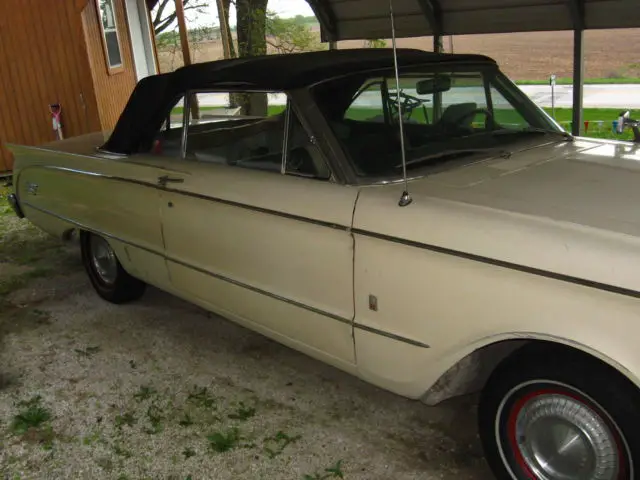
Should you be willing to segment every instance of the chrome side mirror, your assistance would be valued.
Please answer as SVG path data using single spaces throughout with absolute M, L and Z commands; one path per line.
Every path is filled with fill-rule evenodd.
M 618 134 L 622 134 L 630 118 L 630 111 L 627 110 L 620 113 L 617 124 L 617 128 L 616 129 Z

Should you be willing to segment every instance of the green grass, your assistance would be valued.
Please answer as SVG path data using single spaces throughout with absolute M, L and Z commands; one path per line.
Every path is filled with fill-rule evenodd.
M 279 430 L 275 435 L 268 437 L 264 439 L 264 445 L 263 449 L 265 454 L 271 459 L 283 453 L 284 449 L 289 445 L 298 441 L 302 437 L 299 435 L 291 436 Z
M 621 109 L 611 108 L 587 108 L 583 110 L 583 120 L 589 122 L 589 128 L 583 135 L 589 137 L 630 141 L 634 138 L 631 131 L 626 131 L 621 136 L 613 132 L 612 122 L 617 119 L 620 113 Z M 552 108 L 542 108 L 568 131 L 571 131 L 572 112 L 573 108 L 556 108 L 554 114 L 552 114 Z M 348 119 L 364 121 L 378 115 L 379 111 L 376 109 L 362 108 L 350 108 Z M 519 124 L 519 117 L 511 110 L 506 110 L 500 111 L 496 110 L 496 118 L 498 122 Z M 425 112 L 421 109 L 416 109 L 411 118 L 421 123 L 425 123 Z M 483 122 L 485 118 L 481 115 L 477 115 L 476 121 Z M 427 115 L 432 118 L 432 109 L 427 108 Z M 601 121 L 602 125 L 598 128 L 597 122 Z
M 622 135 L 613 132 L 612 122 L 618 119 L 621 109 L 609 108 L 587 108 L 583 110 L 583 121 L 589 122 L 589 127 L 587 131 L 583 131 L 582 135 L 588 137 L 607 139 L 630 141 L 633 139 L 633 133 L 627 129 Z M 556 108 L 553 116 L 551 108 L 543 108 L 547 113 L 555 118 L 566 130 L 571 131 L 572 112 L 573 108 Z M 599 128 L 595 122 L 603 121 Z
M 137 422 L 137 421 L 133 413 L 129 411 L 121 415 L 117 415 L 115 419 L 115 424 L 116 428 L 121 429 L 125 425 L 129 427 L 133 427 Z
M 14 417 L 11 428 L 14 434 L 21 435 L 26 433 L 31 429 L 37 429 L 51 419 L 51 413 L 41 405 L 41 396 L 35 396 L 29 400 L 19 402 L 19 406 L 24 408 Z
M 636 77 L 621 77 L 619 78 L 589 78 L 584 81 L 585 84 L 640 84 L 640 78 Z M 514 82 L 518 85 L 549 85 L 549 79 L 545 79 L 541 80 L 518 80 Z M 569 77 L 556 78 L 556 85 L 573 85 L 573 79 Z
M 209 393 L 207 387 L 199 387 L 195 384 L 192 390 L 188 395 L 187 401 L 203 408 L 208 409 L 215 408 L 216 400 L 214 396 Z
M 240 434 L 239 429 L 234 427 L 226 431 L 221 431 L 215 432 L 207 436 L 209 447 L 212 451 L 219 453 L 223 453 L 238 447 L 242 438 Z
M 233 413 L 228 414 L 228 418 L 232 419 L 245 421 L 253 417 L 256 413 L 256 409 L 253 407 L 248 407 L 241 401 L 238 407 Z
M 313 475 L 307 474 L 303 476 L 303 480 L 325 480 L 333 478 L 338 478 L 345 479 L 344 474 L 342 470 L 342 460 L 339 460 L 334 466 L 324 469 L 324 472 L 315 472 Z
M 610 127 L 612 121 L 617 119 L 622 109 L 614 108 L 585 108 L 583 111 L 583 116 L 585 121 L 595 121 L 600 120 L 607 121 Z M 560 122 L 568 121 L 572 121 L 572 108 L 555 108 L 555 119 Z M 545 106 L 544 110 L 551 115 L 551 108 L 546 108 Z

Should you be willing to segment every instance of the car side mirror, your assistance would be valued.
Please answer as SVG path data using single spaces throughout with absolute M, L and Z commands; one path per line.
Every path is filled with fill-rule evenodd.
M 619 116 L 616 129 L 618 134 L 622 134 L 624 131 L 625 127 L 628 122 L 630 118 L 630 111 L 627 110 L 620 113 Z

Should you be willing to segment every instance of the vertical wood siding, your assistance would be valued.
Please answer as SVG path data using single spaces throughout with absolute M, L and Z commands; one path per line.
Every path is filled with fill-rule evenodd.
M 108 76 L 102 45 L 95 0 L 0 0 L 0 172 L 12 169 L 12 163 L 5 143 L 37 145 L 55 140 L 48 104 L 61 103 L 64 137 L 70 137 L 113 127 L 135 84 L 135 73 L 123 0 L 116 0 L 118 26 L 125 69 L 120 73 Z
M 89 0 L 86 8 L 82 14 L 86 45 L 93 78 L 102 128 L 107 131 L 113 128 L 123 109 L 136 83 L 136 75 L 126 14 L 124 0 L 113 0 L 116 12 L 116 19 L 124 70 L 109 75 L 102 40 L 102 34 L 98 20 L 97 6 L 95 0 Z

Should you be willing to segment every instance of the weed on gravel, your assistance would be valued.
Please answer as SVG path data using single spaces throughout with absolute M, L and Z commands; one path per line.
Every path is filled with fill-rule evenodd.
M 19 413 L 15 415 L 10 426 L 11 432 L 15 435 L 30 443 L 40 443 L 46 451 L 52 448 L 55 435 L 49 422 L 53 416 L 47 408 L 42 405 L 42 399 L 40 395 L 37 395 L 28 400 L 18 402 L 17 405 L 21 409 Z
M 298 441 L 301 437 L 300 435 L 290 436 L 282 431 L 278 431 L 275 435 L 268 437 L 263 440 L 265 445 L 263 449 L 266 455 L 271 459 L 272 459 L 281 454 L 282 454 L 286 447 L 291 444 Z
M 229 451 L 240 446 L 240 441 L 243 439 L 238 428 L 236 426 L 225 431 L 217 431 L 207 436 L 207 441 L 208 439 L 210 449 L 215 452 L 220 453 Z
M 345 479 L 344 474 L 342 470 L 342 460 L 340 460 L 332 467 L 327 468 L 321 473 L 317 472 L 312 475 L 307 474 L 303 476 L 303 480 L 325 480 L 333 478 L 338 478 Z
M 48 409 L 47 409 L 41 405 L 41 396 L 37 395 L 28 400 L 18 402 L 18 406 L 23 408 L 16 416 L 15 414 L 11 427 L 14 434 L 19 435 L 23 435 L 30 429 L 35 428 L 39 428 L 51 418 L 51 414 Z

